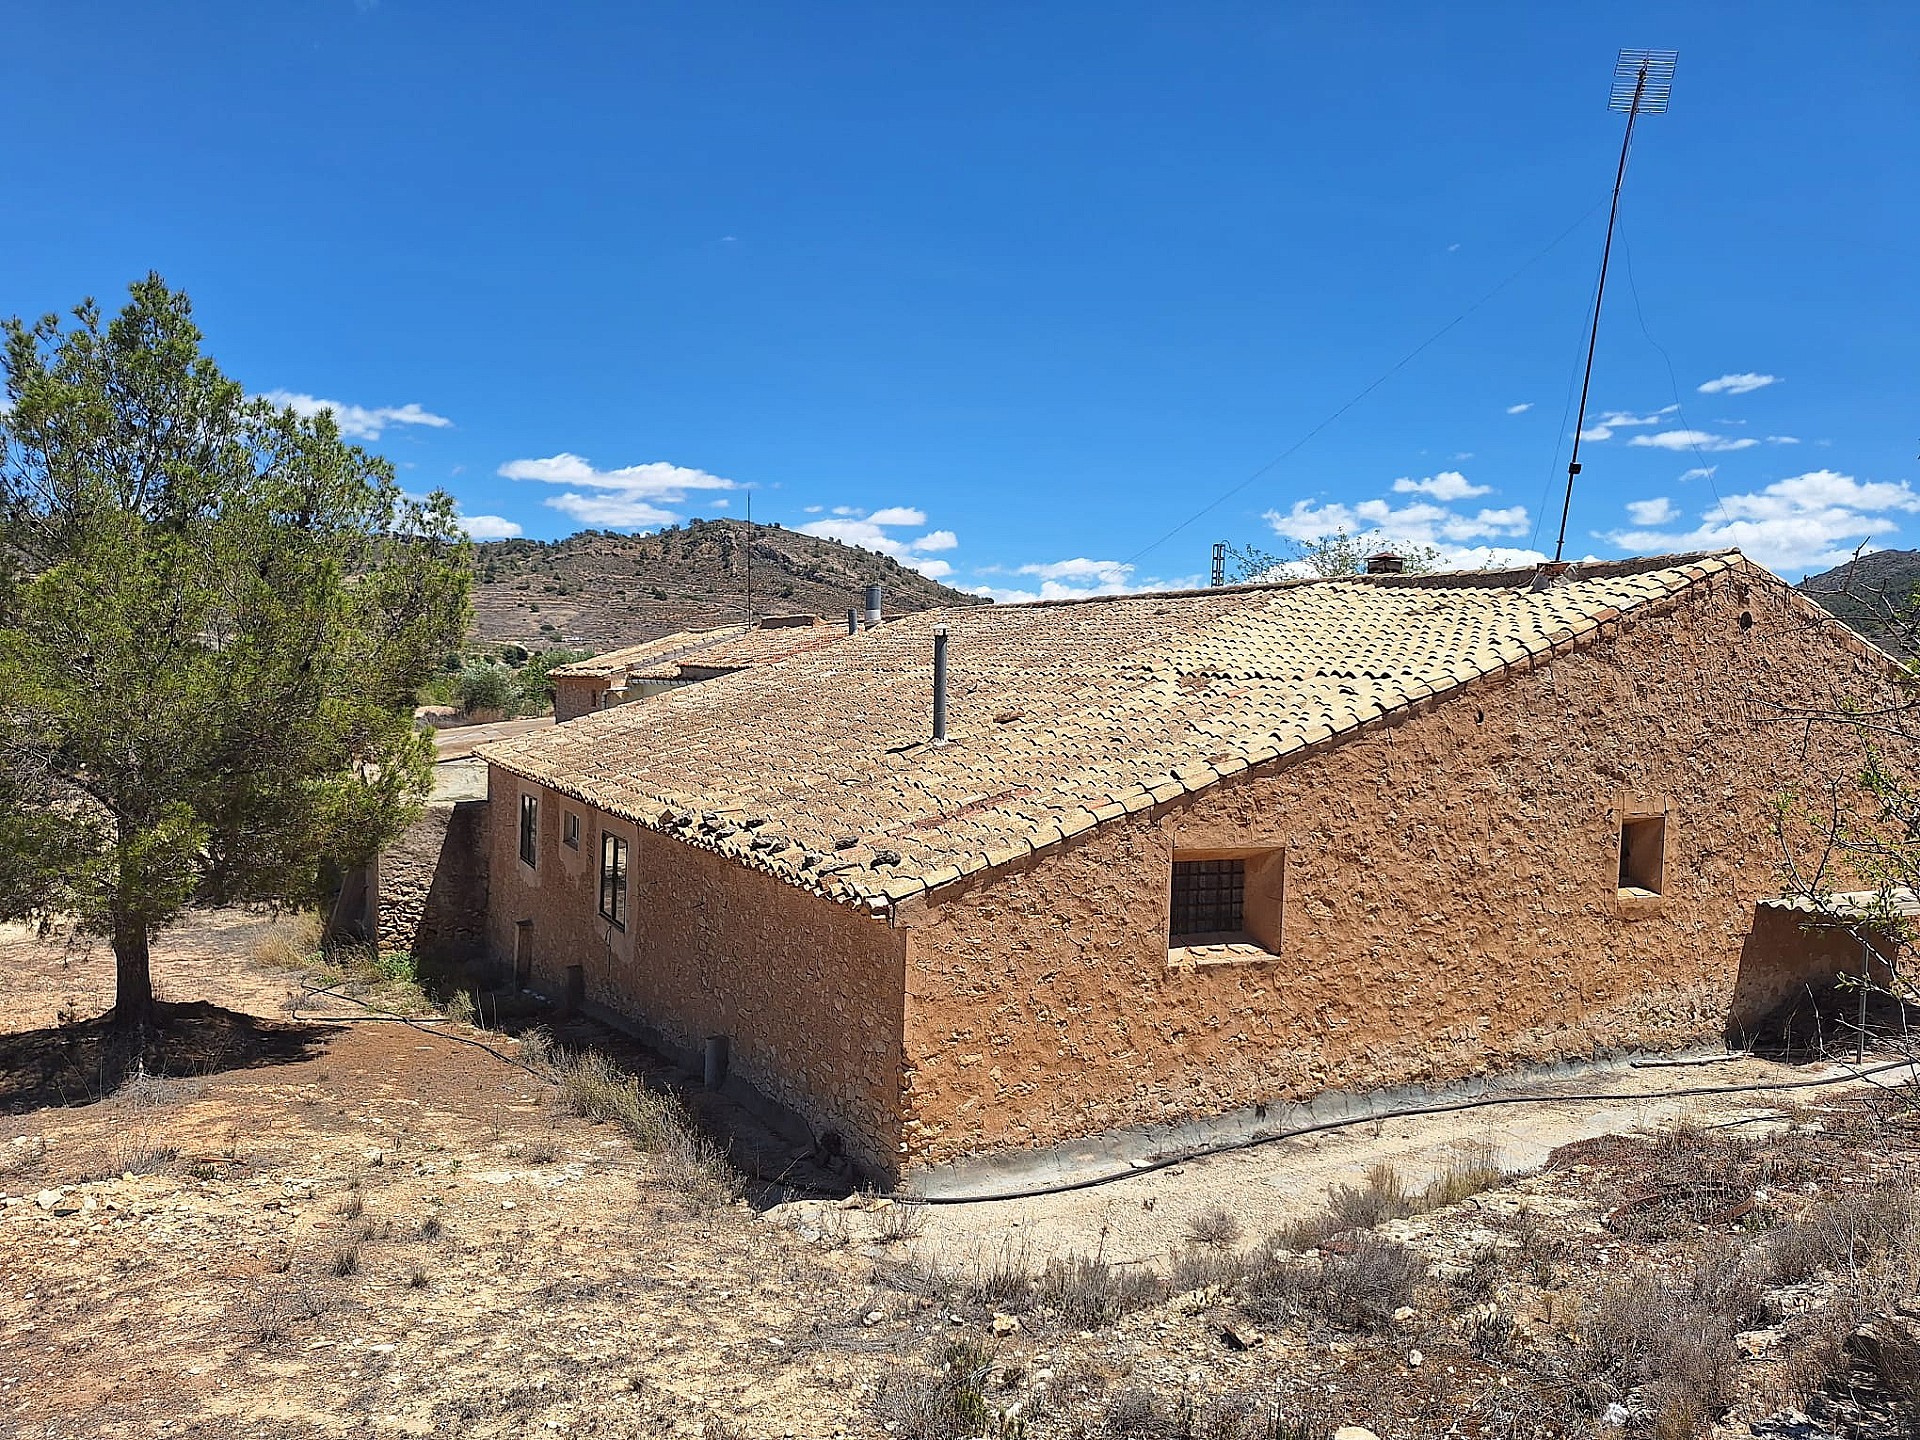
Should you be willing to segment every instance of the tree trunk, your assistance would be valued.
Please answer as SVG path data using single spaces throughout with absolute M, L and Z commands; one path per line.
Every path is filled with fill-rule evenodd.
M 144 1030 L 150 1025 L 155 1010 L 150 967 L 150 937 L 144 924 L 138 921 L 124 921 L 115 923 L 112 937 L 116 966 L 116 998 L 111 1014 L 115 1028 L 123 1030 Z

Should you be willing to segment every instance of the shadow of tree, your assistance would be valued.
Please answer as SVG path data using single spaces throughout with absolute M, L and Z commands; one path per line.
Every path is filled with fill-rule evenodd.
M 106 1014 L 68 1025 L 0 1035 L 0 1113 L 15 1113 L 47 1107 L 91 1104 L 111 1096 L 135 1071 L 168 1076 L 200 1076 L 227 1071 L 298 1062 L 315 1057 L 343 1027 L 329 1024 L 275 1022 L 233 1011 L 203 1001 L 159 1006 L 155 1025 L 140 1037 L 114 1029 Z

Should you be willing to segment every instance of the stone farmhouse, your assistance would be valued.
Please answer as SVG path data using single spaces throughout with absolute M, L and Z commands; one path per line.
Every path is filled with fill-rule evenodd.
M 1763 902 L 1781 892 L 1776 797 L 1856 769 L 1842 733 L 1809 736 L 1776 703 L 1882 692 L 1892 663 L 1762 568 L 1731 552 L 1489 573 L 1377 576 L 919 613 L 715 679 L 487 747 L 486 945 L 533 987 L 630 1021 L 681 1054 L 729 1054 L 733 1074 L 888 1181 L 967 1161 L 1179 1126 L 1231 1125 L 1322 1093 L 1421 1085 L 1740 1033 L 1797 988 L 1811 962 Z M 945 735 L 932 733 L 937 645 L 943 651 Z
M 648 698 L 674 688 L 785 658 L 845 636 L 848 630 L 811 615 L 766 615 L 752 624 L 676 633 L 552 669 L 556 722 L 564 722 L 615 705 Z

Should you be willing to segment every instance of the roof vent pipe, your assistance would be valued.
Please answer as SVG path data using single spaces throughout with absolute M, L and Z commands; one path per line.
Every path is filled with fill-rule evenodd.
M 846 613 L 847 633 L 851 635 L 856 634 L 859 628 L 859 611 L 849 608 Z
M 947 743 L 946 725 L 947 711 L 947 657 L 948 629 L 943 625 L 934 628 L 933 683 L 933 744 L 940 747 Z
M 1396 575 L 1405 573 L 1406 565 L 1404 557 L 1391 551 L 1383 551 L 1367 557 L 1365 564 L 1365 573 L 1369 575 Z
M 883 597 L 882 586 L 876 582 L 865 586 L 865 622 L 868 629 L 876 628 L 881 622 Z

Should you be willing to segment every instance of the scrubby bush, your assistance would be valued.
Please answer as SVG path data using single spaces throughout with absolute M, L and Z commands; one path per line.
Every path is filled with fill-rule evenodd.
M 1340 1328 L 1358 1331 L 1385 1330 L 1395 1311 L 1411 1302 L 1415 1287 L 1424 1276 L 1427 1267 L 1421 1257 L 1403 1245 L 1368 1235 L 1360 1237 L 1348 1252 L 1306 1261 L 1269 1250 L 1253 1259 L 1242 1287 L 1243 1307 L 1259 1324 L 1282 1324 L 1316 1314 Z
M 512 671 L 503 666 L 491 664 L 473 664 L 462 671 L 455 689 L 455 700 L 468 715 L 485 712 L 506 713 L 512 706 L 518 691 Z

